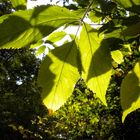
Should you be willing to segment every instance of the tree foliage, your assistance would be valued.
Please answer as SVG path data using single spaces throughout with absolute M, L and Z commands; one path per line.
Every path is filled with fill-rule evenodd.
M 40 61 L 35 57 L 34 52 L 34 51 L 29 50 L 26 48 L 22 48 L 24 49 L 14 50 L 0 50 L 0 72 L 1 70 L 0 77 L 0 113 L 1 111 L 0 120 L 0 135 L 1 139 L 8 140 L 16 139 L 20 139 L 26 134 L 24 133 L 21 134 L 17 132 L 20 131 L 24 132 L 23 127 L 29 127 L 31 123 L 30 121 L 36 116 L 38 115 L 43 116 L 47 111 L 45 107 L 43 106 L 40 95 L 40 92 L 36 84 L 36 80 L 38 68 L 40 64 Z M 14 128 L 13 130 L 11 129 Z
M 25 47 L 39 42 L 42 38 L 46 37 L 62 26 L 66 28 L 70 26 L 78 26 L 77 32 L 74 36 L 70 34 L 72 41 L 70 42 L 66 42 L 60 47 L 55 46 L 54 50 L 49 51 L 49 53 L 44 59 L 41 65 L 38 77 L 38 83 L 42 88 L 42 97 L 45 103 L 50 110 L 57 110 L 60 106 L 64 104 L 72 92 L 75 82 L 81 77 L 84 79 L 87 85 L 92 91 L 96 92 L 97 97 L 107 106 L 105 96 L 110 80 L 113 68 L 111 56 L 116 62 L 116 59 L 113 54 L 113 51 L 122 51 L 127 50 L 123 57 L 128 54 L 131 53 L 128 46 L 135 43 L 136 49 L 139 49 L 140 19 L 139 14 L 140 0 L 129 0 L 125 3 L 124 0 L 111 0 L 113 1 L 105 0 L 75 0 L 78 4 L 76 10 L 72 7 L 62 7 L 49 5 L 36 7 L 30 10 L 20 10 L 5 16 L 0 16 L 0 49 L 15 49 Z M 140 59 L 138 58 L 133 70 L 131 69 L 130 73 L 126 74 L 121 86 L 121 103 L 123 110 L 123 121 L 129 113 L 139 108 L 139 91 L 140 87 L 139 64 Z M 21 5 L 26 5 L 24 0 L 22 4 L 11 0 L 13 6 L 22 9 Z M 119 52 L 119 64 L 123 63 L 121 52 Z M 91 19 L 91 23 L 86 22 L 86 18 Z M 92 25 L 98 25 L 97 29 Z M 138 57 L 140 55 L 140 51 L 138 51 Z M 127 87 L 131 88 L 129 91 Z

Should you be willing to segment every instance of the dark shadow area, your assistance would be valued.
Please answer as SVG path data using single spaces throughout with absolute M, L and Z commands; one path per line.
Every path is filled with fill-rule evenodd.
M 24 32 L 32 27 L 32 26 L 29 22 L 22 18 L 14 15 L 10 16 L 9 17 L 9 18 L 5 20 L 1 25 L 0 23 L 0 31 L 1 35 L 0 40 L 0 44 L 1 46 L 7 43 L 8 42 L 15 40 L 19 36 Z
M 134 0 L 130 0 L 130 1 L 132 5 L 132 7 L 126 9 L 128 10 L 138 14 L 140 14 L 140 2 L 139 5 L 137 5 L 132 1 Z M 136 2 L 137 2 L 137 1 L 136 0 Z
M 132 12 L 140 14 L 140 5 L 134 5 L 131 7 L 126 9 L 129 11 L 133 11 Z
M 129 11 L 133 12 L 137 14 L 140 14 L 140 9 L 139 11 L 140 7 L 140 1 L 138 0 L 127 0 L 126 5 L 125 4 L 122 0 L 122 3 L 121 1 L 117 1 L 122 7 Z M 129 7 L 128 8 L 128 6 L 129 6 Z
M 103 32 L 106 33 L 104 34 L 110 33 L 116 30 L 120 29 L 120 27 L 116 27 L 114 23 L 112 22 L 114 21 L 109 21 L 111 22 L 108 22 L 104 24 L 103 25 L 103 26 L 99 28 L 98 33 L 99 34 Z
M 26 8 L 26 6 L 24 5 L 19 5 L 14 8 L 17 10 L 25 10 Z
M 135 37 L 139 36 L 140 32 L 140 22 L 138 22 L 134 24 L 130 26 L 129 25 L 127 29 L 123 30 L 121 34 L 126 37 Z
M 140 22 L 140 18 L 139 15 L 133 15 L 125 18 L 123 18 L 122 25 L 125 26 L 130 26 L 137 23 L 138 22 Z
M 140 139 L 140 109 L 138 109 L 135 111 L 130 113 L 126 118 L 124 122 L 123 128 L 122 131 L 124 139 L 125 140 L 129 140 L 127 139 L 131 140 L 135 140 L 133 139 L 138 140 Z
M 36 9 L 35 7 L 31 16 L 30 21 L 33 19 L 37 18 L 38 15 L 42 12 L 46 10 L 50 7 L 52 6 L 50 5 L 40 5 L 42 6 L 38 6 Z
M 123 43 L 124 43 L 122 39 L 117 38 L 113 37 L 109 37 L 111 38 L 103 39 L 100 46 L 102 47 L 103 46 L 111 51 L 120 49 L 121 48 L 122 48 Z
M 43 99 L 48 96 L 46 95 L 49 94 L 52 89 L 54 85 L 54 80 L 56 76 L 53 74 L 49 68 L 54 62 L 52 62 L 51 58 L 47 55 L 42 62 L 39 73 L 38 81 L 38 85 L 41 86 L 43 90 L 41 95 Z
M 42 25 L 33 26 L 35 27 L 35 28 L 39 30 L 43 37 L 47 36 L 48 35 L 53 32 L 56 28 L 52 27 L 54 26 Z M 61 25 L 60 24 L 60 26 L 61 26 Z
M 52 54 L 62 61 L 62 62 L 67 63 L 75 67 L 77 67 L 78 63 L 80 66 L 81 62 L 79 62 L 80 53 L 79 50 L 78 50 L 76 45 L 74 41 L 66 43 L 60 47 L 58 47 L 53 50 L 52 49 Z
M 112 65 L 111 66 L 111 61 L 112 61 L 109 49 L 109 45 L 108 47 L 106 43 L 105 45 L 106 42 L 103 40 L 100 45 L 99 49 L 93 54 L 92 59 L 90 66 L 87 80 L 88 80 L 93 77 L 96 77 L 105 73 L 111 69 Z

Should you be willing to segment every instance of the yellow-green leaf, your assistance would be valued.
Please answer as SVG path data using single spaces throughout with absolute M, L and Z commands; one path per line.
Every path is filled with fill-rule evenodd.
M 40 46 L 36 52 L 36 56 L 37 56 L 45 52 L 46 46 L 42 45 L 44 46 Z
M 33 9 L 22 11 L 15 12 L 9 15 L 0 25 L 0 48 L 2 49 L 19 48 L 27 46 L 31 44 L 31 43 L 35 43 L 37 42 L 44 37 L 48 36 L 48 35 L 61 26 L 65 24 L 68 24 L 75 21 L 79 20 L 80 18 L 79 16 L 75 14 L 71 11 L 63 7 L 46 5 L 48 6 L 39 6 Z M 0 20 L 1 22 L 1 18 L 0 16 Z M 2 19 L 3 21 L 3 16 Z
M 112 58 L 116 63 L 121 64 L 123 61 L 124 63 L 123 55 L 121 51 L 119 50 L 113 50 L 115 51 L 111 51 L 111 54 Z
M 65 37 L 66 33 L 67 32 L 61 31 L 58 31 L 54 32 L 48 36 L 47 41 L 52 42 L 50 43 L 54 43 L 60 40 Z
M 102 19 L 103 16 L 104 15 L 99 12 L 92 11 L 89 13 L 89 17 L 91 20 L 92 21 L 96 23 L 100 23 Z
M 33 44 L 30 45 L 31 50 L 32 49 L 40 46 L 45 42 L 43 40 L 39 40 L 37 43 Z
M 107 89 L 110 81 L 111 75 L 111 58 L 108 47 L 104 44 L 103 37 L 99 37 L 98 34 L 95 29 L 93 29 L 90 25 L 84 24 L 80 35 L 79 44 L 79 50 L 80 48 L 82 62 L 83 70 L 82 76 L 87 83 L 88 87 L 95 92 L 96 92 L 96 95 L 100 98 L 102 102 L 106 105 L 106 97 L 105 99 L 106 91 Z
M 71 95 L 75 85 L 80 76 L 79 75 L 78 69 L 77 55 L 78 51 L 74 42 L 70 42 L 65 44 L 61 47 L 56 48 L 50 52 L 42 62 L 39 74 L 38 81 L 39 86 L 41 86 L 43 91 L 42 92 L 42 96 L 44 104 L 48 107 L 47 108 L 54 111 L 60 108 L 66 101 L 70 95 Z
M 127 75 L 122 82 L 121 87 L 121 104 L 123 111 L 122 121 L 124 122 L 125 119 L 128 114 L 134 111 L 139 108 L 140 108 L 140 62 L 137 62 L 133 70 L 130 71 Z

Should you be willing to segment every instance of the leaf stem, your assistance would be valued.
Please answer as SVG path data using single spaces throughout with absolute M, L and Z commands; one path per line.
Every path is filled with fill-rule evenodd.
M 91 2 L 86 9 L 81 20 L 82 23 L 85 17 L 89 11 L 90 9 L 93 4 L 94 0 L 91 1 Z

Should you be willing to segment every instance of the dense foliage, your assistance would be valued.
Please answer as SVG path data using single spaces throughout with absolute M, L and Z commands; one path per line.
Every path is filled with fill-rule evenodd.
M 40 116 L 44 115 L 47 111 L 46 110 L 42 104 L 39 90 L 36 85 L 36 80 L 38 68 L 40 61 L 36 59 L 36 58 L 33 51 L 30 51 L 26 49 L 21 49 L 23 50 L 1 50 L 0 53 L 0 69 L 1 73 L 0 78 L 0 113 L 1 111 L 0 120 L 0 135 L 1 139 L 8 139 L 5 134 L 10 132 L 11 131 L 9 127 L 10 126 L 23 125 L 28 126 L 30 120 L 34 118 L 34 116 L 40 115 Z M 12 138 L 15 140 L 16 136 Z

